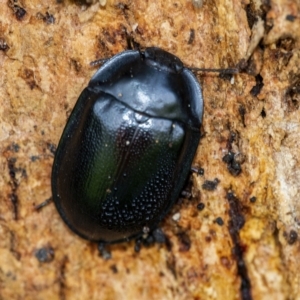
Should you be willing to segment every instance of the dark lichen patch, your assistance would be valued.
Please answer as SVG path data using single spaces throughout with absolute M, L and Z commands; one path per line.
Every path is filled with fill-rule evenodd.
M 239 231 L 243 227 L 245 222 L 245 218 L 242 212 L 242 206 L 239 201 L 239 200 L 232 192 L 228 192 L 227 195 L 227 199 L 228 201 L 230 206 L 229 215 L 231 218 L 230 225 L 235 232 Z
M 134 249 L 136 253 L 140 252 L 142 246 L 146 247 L 150 247 L 156 244 L 165 244 L 168 250 L 170 250 L 170 242 L 168 238 L 162 230 L 161 228 L 157 228 L 152 231 L 151 231 L 144 236 L 139 237 L 135 240 L 135 244 Z
M 224 222 L 222 218 L 221 217 L 217 217 L 215 220 L 215 223 L 219 225 L 219 226 L 223 226 L 224 224 Z
M 293 15 L 289 14 L 286 16 L 286 20 L 292 22 L 294 22 L 297 17 Z
M 224 155 L 222 159 L 224 163 L 228 164 L 231 163 L 234 158 L 234 153 L 230 151 L 231 152 L 229 152 L 225 155 Z
M 213 181 L 207 180 L 203 183 L 202 188 L 205 190 L 212 191 L 216 190 L 217 187 L 220 181 L 218 178 L 215 178 Z
M 25 17 L 26 13 L 27 13 L 25 9 L 21 7 L 16 5 L 15 8 L 14 6 L 16 18 L 20 21 Z
M 261 116 L 262 118 L 266 118 L 267 115 L 265 109 L 263 108 L 261 112 Z
M 34 254 L 38 261 L 42 263 L 48 263 L 52 261 L 53 261 L 55 252 L 54 253 L 54 249 L 50 246 L 46 246 L 41 248 L 40 248 L 36 250 Z
M 47 11 L 43 19 L 46 24 L 53 24 L 55 23 L 55 19 L 53 15 L 48 12 Z
M 26 11 L 24 8 L 19 5 L 18 4 L 18 0 L 9 0 L 8 2 L 8 6 L 11 8 L 17 19 L 17 20 L 21 21 L 25 16 L 27 12 Z
M 48 24 L 53 24 L 55 23 L 55 19 L 54 16 L 47 11 L 45 14 L 45 15 L 39 12 L 37 13 L 36 18 L 42 20 L 47 24 L 50 25 Z
M 197 204 L 197 208 L 200 212 L 201 211 L 205 208 L 205 204 L 202 202 L 201 202 Z
M 34 162 L 35 162 L 41 158 L 37 155 L 32 155 L 30 158 L 31 161 Z
M 8 152 L 9 151 L 13 151 L 14 153 L 18 153 L 20 149 L 20 148 L 19 144 L 15 143 L 13 143 L 7 147 Z
M 238 176 L 241 172 L 242 171 L 241 164 L 237 159 L 236 155 L 234 152 L 230 151 L 221 159 L 227 164 L 227 168 L 230 174 L 234 176 Z

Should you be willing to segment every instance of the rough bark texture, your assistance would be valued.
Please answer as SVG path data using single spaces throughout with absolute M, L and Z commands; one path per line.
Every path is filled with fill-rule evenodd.
M 107 0 L 105 7 L 96 3 L 89 6 L 68 1 L 0 0 L 0 235 L 0 299 L 262 299 L 300 299 L 300 253 L 299 249 L 300 207 L 300 3 L 294 0 L 269 0 L 247 1 L 227 0 L 205 1 L 199 9 L 190 0 L 123 0 Z M 141 47 L 158 46 L 180 57 L 187 66 L 214 68 L 232 67 L 238 64 L 245 69 L 229 80 L 212 74 L 198 75 L 203 89 L 205 105 L 203 136 L 193 164 L 204 169 L 204 175 L 192 175 L 192 199 L 179 201 L 162 224 L 162 228 L 169 238 L 171 247 L 155 245 L 135 253 L 133 242 L 110 246 L 112 260 L 104 261 L 98 254 L 97 245 L 81 239 L 70 231 L 60 218 L 52 203 L 38 212 L 33 207 L 51 196 L 50 179 L 53 154 L 69 114 L 79 95 L 95 71 L 88 64 L 96 58 L 107 58 L 127 48 L 126 35 L 131 36 Z M 171 216 L 180 211 L 180 221 L 174 221 Z M 200 202 L 204 204 L 204 210 L 196 209 Z

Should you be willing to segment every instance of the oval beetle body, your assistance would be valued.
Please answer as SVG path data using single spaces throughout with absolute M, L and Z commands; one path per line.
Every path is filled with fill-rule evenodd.
M 152 47 L 143 51 L 131 50 L 122 52 L 105 62 L 92 78 L 80 96 L 70 116 L 59 143 L 55 156 L 52 174 L 52 193 L 55 204 L 62 218 L 73 231 L 82 237 L 95 242 L 110 243 L 125 241 L 143 234 L 143 230 L 153 230 L 166 214 L 179 196 L 188 175 L 200 138 L 200 129 L 203 111 L 203 103 L 200 85 L 191 71 L 183 66 L 182 62 L 175 56 L 159 48 Z

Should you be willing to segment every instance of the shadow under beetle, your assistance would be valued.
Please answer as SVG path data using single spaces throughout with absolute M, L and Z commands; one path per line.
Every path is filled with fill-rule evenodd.
M 167 213 L 178 198 L 189 173 L 200 138 L 200 129 L 203 111 L 203 102 L 200 85 L 191 71 L 175 56 L 159 48 L 152 47 L 141 51 L 136 50 L 124 51 L 105 62 L 92 78 L 79 97 L 65 128 L 56 151 L 52 173 L 52 188 L 53 200 L 62 218 L 73 231 L 83 238 L 100 243 L 114 243 L 128 240 L 153 230 Z

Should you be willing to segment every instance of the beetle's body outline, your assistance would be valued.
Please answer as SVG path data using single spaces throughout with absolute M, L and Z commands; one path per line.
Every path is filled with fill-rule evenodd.
M 103 243 L 112 243 L 125 241 L 143 234 L 143 228 L 154 229 L 170 209 L 178 197 L 188 175 L 200 138 L 200 129 L 203 111 L 203 101 L 200 85 L 191 71 L 183 66 L 182 62 L 175 56 L 159 48 L 152 47 L 142 51 L 132 50 L 121 52 L 107 61 L 97 71 L 81 94 L 66 125 L 56 152 L 52 173 L 52 193 L 55 204 L 62 218 L 73 231 L 85 239 Z

